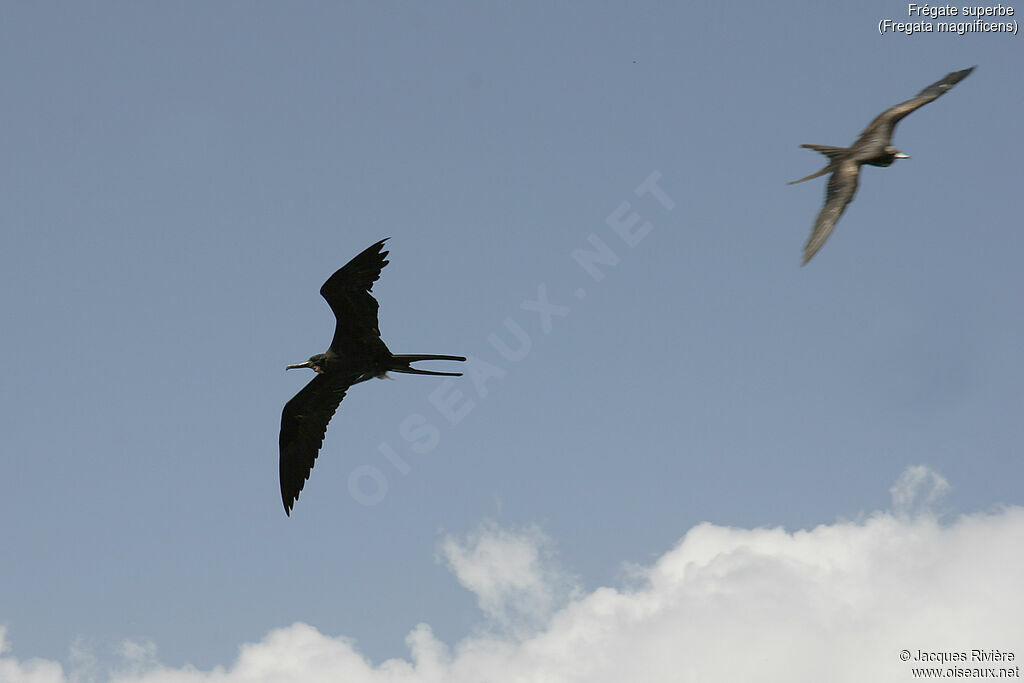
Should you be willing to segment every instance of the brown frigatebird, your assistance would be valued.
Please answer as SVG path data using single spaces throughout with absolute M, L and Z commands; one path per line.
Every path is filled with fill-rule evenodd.
M 878 115 L 849 148 L 807 144 L 801 146 L 821 153 L 829 158 L 829 164 L 822 170 L 787 184 L 795 184 L 831 172 L 824 205 L 817 217 L 811 235 L 804 248 L 802 264 L 806 264 L 823 245 L 857 190 L 860 166 L 864 164 L 887 167 L 897 159 L 910 158 L 890 143 L 895 127 L 905 116 L 938 98 L 971 73 L 975 67 L 962 70 L 950 73 L 940 80 L 924 89 L 913 98 L 891 107 Z
M 388 251 L 382 251 L 386 238 L 369 247 L 332 275 L 319 290 L 336 316 L 335 334 L 327 351 L 313 356 L 303 363 L 288 365 L 287 369 L 311 367 L 317 374 L 283 409 L 279 441 L 280 451 L 280 487 L 285 510 L 288 515 L 311 472 L 324 438 L 328 424 L 349 387 L 375 377 L 384 378 L 388 372 L 428 375 L 459 376 L 463 373 L 438 372 L 412 368 L 410 363 L 426 360 L 466 361 L 466 357 L 447 355 L 398 355 L 391 353 L 381 338 L 378 326 L 378 303 L 369 291 L 387 262 Z

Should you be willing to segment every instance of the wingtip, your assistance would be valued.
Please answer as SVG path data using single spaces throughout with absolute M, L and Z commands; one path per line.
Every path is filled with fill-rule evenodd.
M 944 80 L 948 85 L 951 88 L 967 77 L 976 69 L 977 65 L 975 65 L 968 68 L 952 72 L 946 76 Z
M 386 237 L 379 240 L 366 249 L 363 253 L 373 253 L 374 250 L 382 257 L 386 258 L 389 252 L 385 250 L 386 243 L 391 237 Z
M 818 252 L 824 242 L 823 240 L 822 242 L 818 244 L 813 246 L 813 248 L 805 249 L 802 257 L 801 266 L 805 266 Z

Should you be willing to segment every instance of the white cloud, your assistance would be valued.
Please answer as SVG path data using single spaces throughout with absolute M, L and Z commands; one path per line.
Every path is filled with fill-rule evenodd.
M 1024 597 L 1019 570 L 1024 564 L 1024 507 L 962 516 L 944 525 L 927 509 L 949 485 L 928 468 L 911 468 L 892 489 L 896 513 L 877 513 L 860 522 L 839 522 L 793 533 L 780 529 L 736 529 L 704 523 L 689 530 L 678 544 L 650 566 L 635 569 L 636 587 L 602 587 L 590 592 L 566 592 L 572 585 L 555 564 L 552 542 L 537 529 L 507 530 L 488 522 L 464 537 L 446 536 L 438 551 L 462 585 L 475 593 L 488 626 L 450 648 L 435 637 L 427 624 L 420 624 L 406 638 L 410 656 L 373 664 L 360 655 L 349 638 L 328 636 L 301 622 L 273 631 L 258 642 L 244 645 L 232 666 L 206 671 L 159 666 L 152 645 L 128 645 L 124 669 L 107 677 L 117 683 L 261 683 L 341 681 L 348 683 L 415 683 L 742 681 L 828 682 L 911 681 L 914 662 L 901 662 L 900 650 L 970 653 L 975 648 L 1015 652 L 1017 662 L 923 664 L 938 667 L 1017 666 L 1024 655 Z M 0 629 L 0 683 L 71 683 L 76 672 L 66 676 L 58 664 L 39 660 L 18 661 L 7 649 Z M 508 628 L 529 621 L 532 629 Z
M 575 589 L 572 579 L 559 570 L 554 561 L 554 543 L 536 526 L 514 531 L 501 529 L 493 521 L 483 522 L 475 532 L 462 536 L 446 535 L 439 544 L 438 559 L 443 559 L 455 575 L 461 585 L 476 595 L 478 605 L 488 618 L 505 629 L 521 635 L 543 624 L 550 616 L 554 609 L 569 598 Z
M 20 661 L 9 655 L 10 647 L 7 641 L 7 627 L 0 625 L 0 683 L 64 683 L 68 680 L 64 677 L 62 666 L 58 663 L 36 658 Z
M 948 493 L 951 488 L 947 480 L 938 473 L 924 465 L 915 465 L 907 468 L 901 475 L 898 480 L 890 489 L 894 510 L 897 514 L 908 515 L 931 510 L 932 506 Z

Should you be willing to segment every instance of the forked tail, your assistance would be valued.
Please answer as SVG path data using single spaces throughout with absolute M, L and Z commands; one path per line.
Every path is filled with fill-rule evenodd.
M 818 177 L 835 170 L 837 164 L 836 162 L 848 153 L 850 149 L 846 148 L 822 145 L 804 144 L 800 147 L 811 149 L 825 155 L 829 158 L 831 163 L 827 166 L 819 171 L 798 180 L 788 182 L 787 184 L 794 184 Z
M 461 376 L 463 373 L 451 372 L 444 372 L 423 370 L 411 367 L 411 363 L 420 361 L 435 360 L 467 361 L 465 357 L 449 355 L 423 354 L 400 354 L 391 356 L 394 364 L 389 370 L 394 372 L 412 374 L 446 376 Z

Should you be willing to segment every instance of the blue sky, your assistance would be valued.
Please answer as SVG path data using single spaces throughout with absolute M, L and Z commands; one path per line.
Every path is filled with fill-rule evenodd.
M 208 669 L 234 661 L 239 647 L 300 621 L 330 638 L 349 638 L 368 661 L 407 656 L 406 635 L 422 622 L 449 645 L 498 622 L 451 549 L 509 537 L 552 552 L 578 592 L 625 584 L 632 565 L 654 565 L 694 527 L 801 530 L 890 510 L 890 486 L 916 464 L 951 484 L 930 513 L 946 520 L 1021 504 L 1021 314 L 1021 46 L 1013 35 L 878 35 L 878 20 L 907 18 L 901 3 L 687 6 L 674 4 L 138 3 L 8 3 L 0 29 L 4 83 L 0 302 L 5 318 L 0 477 L 0 618 L 12 656 L 73 666 L 73 652 L 89 651 L 102 668 L 126 642 L 153 643 L 164 666 Z M 311 376 L 283 370 L 327 346 L 334 322 L 317 289 L 335 269 L 381 237 L 389 237 L 390 262 L 375 287 L 384 339 L 395 352 L 464 354 L 475 376 L 452 381 L 406 375 L 353 388 L 331 424 L 321 457 L 290 519 L 283 514 L 276 479 L 280 408 Z M 800 143 L 848 145 L 876 114 L 945 75 L 977 63 L 977 70 L 948 94 L 902 121 L 894 140 L 912 159 L 863 171 L 859 193 L 820 254 L 801 269 L 800 253 L 823 197 L 825 179 L 786 187 L 823 164 Z M 595 239 L 616 253 L 598 281 L 572 256 Z M 401 432 L 408 419 L 436 428 L 437 444 L 417 451 Z M 636 216 L 631 245 L 612 227 Z M 351 491 L 383 482 L 372 505 Z M 455 422 L 437 407 L 447 399 L 465 413 Z M 543 298 L 559 309 L 546 318 L 535 309 Z

